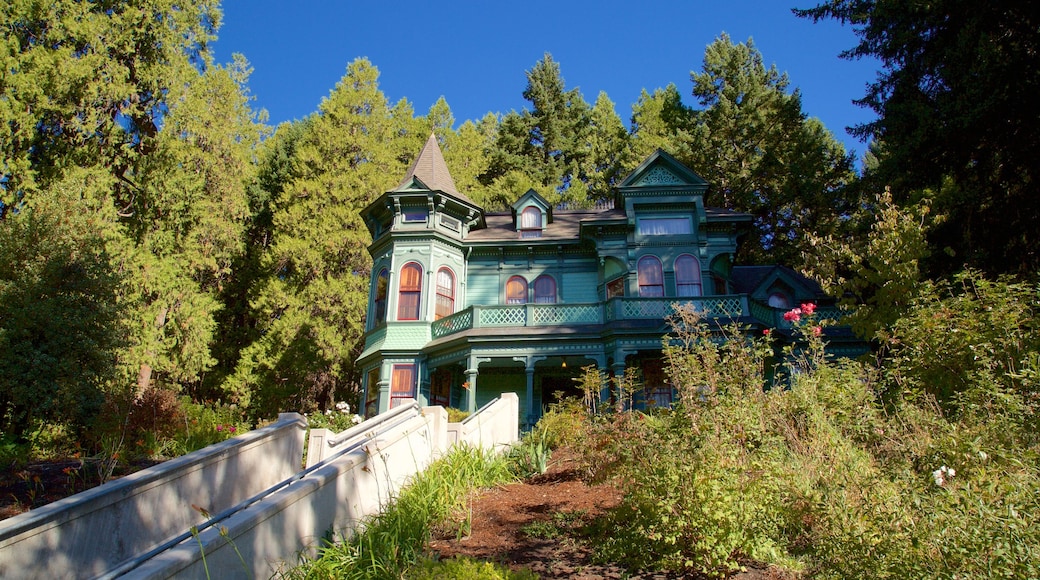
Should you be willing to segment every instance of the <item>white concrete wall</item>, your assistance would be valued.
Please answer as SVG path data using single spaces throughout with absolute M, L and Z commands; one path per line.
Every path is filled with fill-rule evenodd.
M 502 451 L 507 449 L 517 441 L 519 436 L 519 399 L 516 393 L 507 392 L 502 394 L 494 401 L 477 413 L 468 417 L 459 424 L 449 424 L 449 432 L 448 439 L 476 446 Z
M 291 483 L 270 496 L 201 531 L 199 535 L 205 555 L 203 563 L 197 539 L 189 538 L 126 574 L 125 578 L 145 579 L 170 578 L 267 578 L 296 563 L 301 552 L 312 556 L 324 537 L 339 539 L 350 536 L 361 521 L 378 513 L 409 479 L 434 460 L 436 440 L 431 420 L 422 414 L 418 405 L 410 405 L 384 428 L 370 425 L 368 431 L 373 437 L 343 445 Z
M 291 413 L 281 415 L 276 423 L 127 476 L 0 522 L 0 578 L 94 578 L 116 568 L 120 563 L 147 552 L 167 540 L 209 519 L 192 508 L 193 504 L 217 514 L 287 479 L 300 470 L 306 422 L 302 416 Z
M 377 514 L 412 477 L 449 449 L 455 441 L 502 451 L 519 437 L 519 408 L 517 395 L 508 393 L 462 423 L 447 423 L 444 409 L 404 405 L 338 434 L 315 429 L 308 444 L 307 469 L 300 471 L 305 420 L 297 414 L 282 415 L 278 423 L 53 504 L 0 523 L 0 578 L 171 578 L 266 578 L 295 563 L 302 552 L 311 556 L 324 538 L 348 538 L 362 521 Z M 208 520 L 191 508 L 192 503 L 207 508 L 214 517 Z M 197 526 L 197 538 L 188 531 Z

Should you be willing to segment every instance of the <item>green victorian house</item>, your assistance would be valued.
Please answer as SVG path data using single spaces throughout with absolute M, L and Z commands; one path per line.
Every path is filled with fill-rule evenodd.
M 666 319 L 675 303 L 692 303 L 707 317 L 739 322 L 755 333 L 771 327 L 782 340 L 791 333 L 781 314 L 802 302 L 828 303 L 818 286 L 787 267 L 732 265 L 738 239 L 753 217 L 747 214 L 704 206 L 707 182 L 662 150 L 654 153 L 617 186 L 614 203 L 591 209 L 555 209 L 533 190 L 521 195 L 509 212 L 489 213 L 457 191 L 435 139 L 432 135 L 398 187 L 377 198 L 361 213 L 374 241 L 369 249 L 374 260 L 364 349 L 357 362 L 363 373 L 365 415 L 384 412 L 405 400 L 473 411 L 504 392 L 516 392 L 521 403 L 521 423 L 532 425 L 559 395 L 577 394 L 574 379 L 589 364 L 615 375 L 637 367 L 645 389 L 635 404 L 670 405 L 673 393 L 659 360 Z M 832 351 L 863 352 L 865 346 L 846 333 L 829 330 Z

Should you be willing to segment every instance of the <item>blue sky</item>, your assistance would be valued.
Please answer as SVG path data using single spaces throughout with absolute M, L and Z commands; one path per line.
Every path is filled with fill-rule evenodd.
M 267 109 L 271 125 L 300 118 L 314 112 L 344 74 L 349 62 L 365 56 L 380 70 L 380 87 L 392 102 L 406 97 L 421 115 L 443 94 L 458 123 L 494 112 L 519 111 L 528 104 L 521 96 L 526 84 L 525 73 L 548 51 L 559 64 L 568 88 L 578 87 L 590 104 L 605 90 L 626 124 L 642 89 L 652 90 L 674 82 L 688 105 L 697 105 L 691 94 L 690 71 L 700 71 L 705 47 L 725 31 L 735 42 L 752 38 L 765 61 L 788 73 L 792 85 L 802 90 L 804 112 L 817 118 L 860 156 L 867 148 L 845 132 L 846 126 L 873 120 L 873 113 L 853 104 L 876 74 L 877 62 L 841 60 L 837 54 L 857 42 L 852 29 L 830 20 L 816 24 L 791 15 L 790 7 L 812 7 L 814 0 L 733 0 L 722 2 L 664 0 L 656 2 L 533 0 L 521 2 L 481 1 L 365 0 L 224 0 L 224 23 L 213 49 L 219 62 L 229 62 L 233 53 L 242 53 L 255 68 L 249 84 L 257 108 Z

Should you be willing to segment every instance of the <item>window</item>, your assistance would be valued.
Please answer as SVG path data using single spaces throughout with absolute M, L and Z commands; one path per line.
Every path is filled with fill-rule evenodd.
M 701 280 L 700 265 L 697 259 L 690 255 L 682 255 L 677 258 L 674 265 L 677 292 L 677 296 L 684 297 L 700 296 L 702 292 L 701 289 Z
M 456 232 L 460 230 L 461 226 L 461 222 L 457 219 L 453 217 L 447 216 L 439 213 L 440 217 L 440 223 L 447 228 Z
M 542 216 L 541 212 L 537 207 L 529 206 L 522 211 L 521 218 L 521 238 L 541 237 L 542 229 Z
M 665 373 L 662 361 L 658 359 L 648 359 L 641 362 L 641 367 L 643 378 L 645 403 L 647 407 L 670 408 L 673 401 L 673 391 Z
M 379 380 L 379 368 L 369 371 L 367 381 L 365 403 L 365 418 L 373 417 L 378 414 Z
M 410 223 L 425 222 L 427 218 L 427 212 L 424 210 L 411 210 L 404 212 L 404 222 Z
M 663 276 L 663 272 L 660 260 L 653 256 L 645 256 L 638 261 L 638 271 L 639 297 L 664 297 Z
M 397 320 L 418 320 L 420 311 L 422 284 L 422 268 L 418 263 L 412 262 L 407 264 L 402 268 L 400 276 Z
M 639 218 L 637 221 L 637 234 L 646 236 L 675 235 L 692 234 L 692 223 L 689 217 L 668 217 L 666 218 Z
M 528 285 L 526 279 L 520 276 L 513 276 L 508 281 L 506 287 L 506 304 L 526 304 L 528 295 Z
M 727 283 L 725 279 L 719 274 L 713 272 L 711 276 L 715 292 L 715 293 L 720 295 L 728 293 Z
M 623 297 L 625 294 L 625 284 L 623 276 L 610 281 L 606 285 L 606 299 L 609 300 L 615 297 Z
M 768 298 L 768 305 L 773 308 L 782 309 L 787 309 L 791 308 L 791 302 L 784 293 L 777 291 L 773 291 Z
M 444 267 L 439 270 L 437 275 L 435 319 L 443 318 L 449 316 L 455 312 L 455 285 L 454 276 L 448 268 Z
M 416 364 L 395 364 L 392 368 L 391 395 L 390 408 L 394 408 L 408 402 L 407 400 L 415 398 L 415 392 L 417 373 Z
M 552 304 L 556 302 L 556 282 L 550 275 L 542 275 L 535 279 L 534 284 L 534 303 Z
M 385 324 L 386 320 L 387 306 L 388 280 L 388 270 L 384 268 L 379 273 L 377 277 L 375 299 L 375 321 L 373 326 L 379 326 Z
M 450 406 L 450 391 L 452 376 L 451 370 L 446 369 L 439 369 L 431 374 L 431 394 L 430 405 L 435 406 L 441 406 L 446 408 Z

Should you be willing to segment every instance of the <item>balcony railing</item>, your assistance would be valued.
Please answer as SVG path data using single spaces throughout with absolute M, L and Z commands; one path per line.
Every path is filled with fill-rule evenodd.
M 434 322 L 431 329 L 433 339 L 439 338 L 474 328 L 555 326 L 560 325 L 594 325 L 626 320 L 663 320 L 673 313 L 674 304 L 691 304 L 706 317 L 717 318 L 735 318 L 750 315 L 749 304 L 746 295 L 724 295 L 722 296 L 683 298 L 668 297 L 662 298 L 614 298 L 604 303 L 562 304 L 543 304 L 533 303 L 517 305 L 483 306 L 476 305 Z

